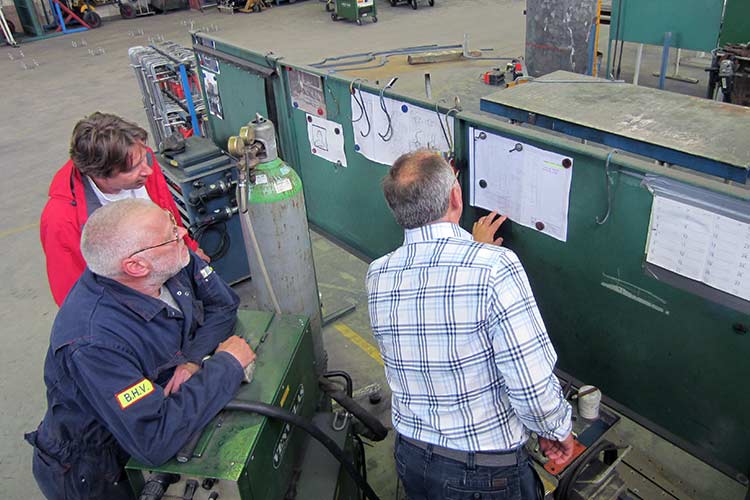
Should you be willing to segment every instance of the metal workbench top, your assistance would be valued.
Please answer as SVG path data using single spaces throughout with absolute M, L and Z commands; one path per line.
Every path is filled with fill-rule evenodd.
M 605 80 L 563 71 L 556 71 L 534 81 L 496 92 L 483 98 L 480 106 L 482 110 L 516 120 L 555 130 L 663 161 L 680 165 L 741 182 L 746 182 L 750 161 L 750 108 L 624 83 L 612 83 Z

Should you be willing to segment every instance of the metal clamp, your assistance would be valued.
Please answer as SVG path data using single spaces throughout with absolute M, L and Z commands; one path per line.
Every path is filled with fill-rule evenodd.
M 351 414 L 347 411 L 342 412 L 338 412 L 334 413 L 334 417 L 333 421 L 331 425 L 332 429 L 338 432 L 344 430 L 347 424 Z

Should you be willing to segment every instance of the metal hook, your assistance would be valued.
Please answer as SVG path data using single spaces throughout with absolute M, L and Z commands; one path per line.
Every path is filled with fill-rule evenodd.
M 378 134 L 384 142 L 389 142 L 393 135 L 392 120 L 390 115 L 385 104 L 384 95 L 385 90 L 389 89 L 395 84 L 399 77 L 393 77 L 380 91 L 380 106 L 382 110 L 385 114 L 387 118 L 388 122 L 388 127 L 385 134 Z
M 332 100 L 333 100 L 336 107 L 336 116 L 334 117 L 338 117 L 340 114 L 340 106 L 338 100 L 335 95 L 333 91 L 331 90 L 330 86 L 326 85 L 326 91 L 330 96 Z M 330 115 L 329 118 L 331 118 Z
M 610 170 L 609 170 L 611 159 L 614 154 L 620 152 L 616 149 L 612 149 L 607 156 L 605 163 L 605 176 L 607 199 L 607 209 L 605 215 L 600 219 L 597 215 L 595 218 L 596 223 L 599 225 L 603 225 L 608 219 L 610 215 L 611 211 L 612 204 L 611 183 Z
M 354 98 L 355 101 L 360 109 L 360 115 L 356 119 L 352 117 L 352 123 L 359 122 L 363 118 L 364 114 L 364 108 L 360 103 L 356 96 L 356 92 L 354 86 L 357 82 L 361 82 L 363 80 L 360 78 L 356 78 L 350 82 L 349 89 L 350 93 Z
M 369 136 L 371 132 L 371 124 L 364 101 L 364 98 L 362 94 L 361 87 L 362 79 L 359 78 L 354 80 L 350 86 L 351 91 L 354 98 L 360 108 L 365 119 L 367 124 L 367 133 L 360 132 L 360 134 L 363 138 Z M 358 83 L 359 100 L 356 94 L 353 88 L 355 83 Z M 353 120 L 353 124 L 354 123 L 360 120 L 363 117 L 361 115 L 357 120 Z

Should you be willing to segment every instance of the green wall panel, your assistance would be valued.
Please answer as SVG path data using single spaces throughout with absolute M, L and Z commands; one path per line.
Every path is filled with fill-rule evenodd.
M 455 127 L 458 166 L 466 168 L 468 126 L 473 126 L 574 158 L 574 172 L 570 197 L 568 241 L 564 243 L 513 223 L 507 228 L 506 245 L 516 251 L 525 267 L 551 337 L 559 355 L 559 367 L 585 382 L 599 385 L 608 396 L 690 444 L 693 450 L 730 466 L 724 469 L 747 473 L 750 468 L 750 399 L 745 396 L 744 382 L 750 379 L 750 335 L 736 335 L 732 325 L 750 323 L 749 317 L 652 278 L 643 268 L 652 196 L 641 184 L 642 173 L 657 167 L 618 155 L 611 162 L 616 169 L 613 207 L 609 221 L 600 227 L 594 220 L 606 211 L 604 164 L 605 152 L 548 134 L 508 124 L 481 114 L 461 113 Z M 388 167 L 370 161 L 354 150 L 348 79 L 324 74 L 328 118 L 343 125 L 348 167 L 338 167 L 310 153 L 304 112 L 291 108 L 284 76 L 274 81 L 276 111 L 285 160 L 299 172 L 303 180 L 309 219 L 323 230 L 373 259 L 401 245 L 403 234 L 384 203 L 380 182 Z M 221 79 L 227 78 L 226 120 L 238 126 L 247 121 L 249 92 L 256 84 L 222 68 Z M 632 290 L 641 289 L 662 299 L 667 315 L 602 285 L 620 279 Z M 719 192 L 727 187 L 690 174 L 674 173 L 694 183 L 713 186 Z M 469 229 L 477 211 L 466 206 L 463 223 Z M 248 52 L 242 56 L 255 63 L 268 62 L 266 57 Z M 395 93 L 390 96 L 419 105 L 419 101 Z M 283 76 L 286 65 L 276 59 L 278 73 Z
M 225 151 L 228 138 L 239 133 L 239 129 L 255 118 L 256 112 L 268 118 L 268 107 L 266 101 L 266 81 L 263 76 L 224 59 L 217 59 L 219 67 L 216 79 L 223 109 L 223 118 L 207 113 L 213 141 Z M 250 53 L 219 41 L 211 40 L 205 43 L 215 45 L 215 49 L 234 57 L 247 58 Z M 204 101 L 207 103 L 204 81 L 204 73 L 210 72 L 198 64 Z M 197 34 L 194 38 L 194 45 L 196 45 Z
M 298 109 L 291 109 L 291 123 L 298 145 L 298 166 L 303 180 L 309 219 L 317 226 L 371 258 L 379 257 L 399 245 L 403 240 L 402 232 L 391 216 L 380 187 L 381 180 L 388 171 L 388 166 L 370 161 L 355 151 L 348 82 L 329 77 L 326 80 L 326 91 L 327 119 L 343 124 L 348 167 L 339 167 L 311 153 L 307 132 L 306 113 Z
M 750 1 L 746 0 L 727 0 L 721 32 L 719 46 L 731 43 L 750 43 Z
M 672 32 L 672 47 L 701 51 L 709 51 L 716 47 L 719 37 L 724 0 L 612 0 L 612 15 L 610 27 L 610 40 L 620 39 L 625 41 L 653 45 L 663 45 L 665 32 Z M 619 22 L 619 38 L 617 35 Z

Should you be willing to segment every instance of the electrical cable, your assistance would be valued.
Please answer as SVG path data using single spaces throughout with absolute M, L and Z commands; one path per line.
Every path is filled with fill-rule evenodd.
M 450 118 L 451 113 L 456 114 L 461 111 L 455 107 L 448 110 L 445 115 L 445 124 L 448 131 L 448 137 L 450 138 L 449 143 L 450 153 L 453 157 L 455 146 L 453 140 L 453 131 L 451 131 L 449 118 Z
M 450 121 L 449 119 L 451 114 L 456 114 L 460 111 L 458 101 L 456 100 L 455 104 L 445 114 L 445 116 L 442 116 L 439 110 L 439 104 L 448 100 L 444 97 L 435 101 L 435 111 L 444 137 L 448 146 L 450 156 L 453 157 L 454 151 L 453 134 L 450 127 Z M 456 96 L 455 99 L 458 99 Z
M 360 473 L 364 481 L 367 482 L 367 470 L 364 443 L 360 436 L 354 432 L 353 437 L 357 442 L 359 446 L 358 447 L 360 458 L 359 456 Z M 362 500 L 365 500 L 364 492 L 360 492 L 363 494 L 361 496 Z
M 300 428 L 323 445 L 341 464 L 346 470 L 366 497 L 371 500 L 380 500 L 377 495 L 351 462 L 346 457 L 339 446 L 317 426 L 303 418 L 279 407 L 255 401 L 232 400 L 225 406 L 224 410 L 254 413 L 279 420 Z
M 438 118 L 438 121 L 441 127 L 442 132 L 450 150 L 452 151 L 451 144 L 451 139 L 443 123 L 442 117 L 439 110 L 439 101 L 435 101 L 435 111 Z
M 599 225 L 603 225 L 607 221 L 609 217 L 611 212 L 612 202 L 612 193 L 610 171 L 610 165 L 613 154 L 620 152 L 616 149 L 612 149 L 607 156 L 605 163 L 605 181 L 606 185 L 607 205 L 607 209 L 605 215 L 601 219 L 596 215 L 595 222 Z
M 339 385 L 329 380 L 328 381 L 329 374 L 325 374 L 318 378 L 318 386 L 330 397 L 361 422 L 362 422 L 369 432 L 364 436 L 369 439 L 376 442 L 384 440 L 387 436 L 388 430 L 377 418 L 362 407 L 348 394 L 340 389 Z
M 211 223 L 199 226 L 193 230 L 193 238 L 197 241 L 208 257 L 213 261 L 221 259 L 227 254 L 231 244 L 230 236 L 225 222 L 219 222 L 215 223 Z M 213 231 L 219 235 L 219 242 L 214 250 L 209 251 L 204 247 L 203 242 L 206 241 L 202 238 L 210 231 Z

